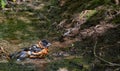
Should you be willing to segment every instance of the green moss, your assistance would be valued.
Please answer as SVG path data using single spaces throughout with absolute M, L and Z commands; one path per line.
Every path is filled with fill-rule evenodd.
M 53 62 L 49 64 L 48 65 L 46 69 L 46 71 L 48 70 L 51 71 L 56 71 L 60 68 L 66 68 L 70 71 L 84 71 L 88 70 L 89 67 L 85 61 L 80 58 L 76 58 L 72 59 L 66 59 Z
M 36 71 L 35 66 L 30 64 L 28 65 L 25 64 L 25 65 L 14 63 L 0 63 L 0 71 Z

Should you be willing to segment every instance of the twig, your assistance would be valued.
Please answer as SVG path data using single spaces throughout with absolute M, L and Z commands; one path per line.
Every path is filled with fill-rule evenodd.
M 111 66 L 120 66 L 120 64 L 113 63 L 106 60 L 98 56 L 97 55 L 96 53 L 97 41 L 95 43 L 93 52 L 95 57 L 104 62 L 110 65 Z
M 6 59 L 9 60 L 10 60 L 9 54 L 5 49 L 4 51 L 3 47 L 0 47 L 1 50 L 4 54 L 5 52 Z
M 120 68 L 117 68 L 113 71 L 120 71 Z

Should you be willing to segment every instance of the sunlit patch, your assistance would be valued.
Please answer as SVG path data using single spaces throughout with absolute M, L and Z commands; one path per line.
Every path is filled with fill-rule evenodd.
M 60 68 L 56 71 L 68 71 L 68 69 L 66 68 Z

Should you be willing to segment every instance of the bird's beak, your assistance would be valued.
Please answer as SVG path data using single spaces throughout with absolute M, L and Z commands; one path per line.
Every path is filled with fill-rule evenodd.
M 51 43 L 48 43 L 47 46 L 48 47 L 52 45 Z

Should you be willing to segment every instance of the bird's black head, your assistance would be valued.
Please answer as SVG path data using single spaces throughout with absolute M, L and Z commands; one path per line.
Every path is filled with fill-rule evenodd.
M 50 43 L 46 40 L 45 39 L 41 41 L 43 45 L 43 46 L 48 47 L 52 44 Z

